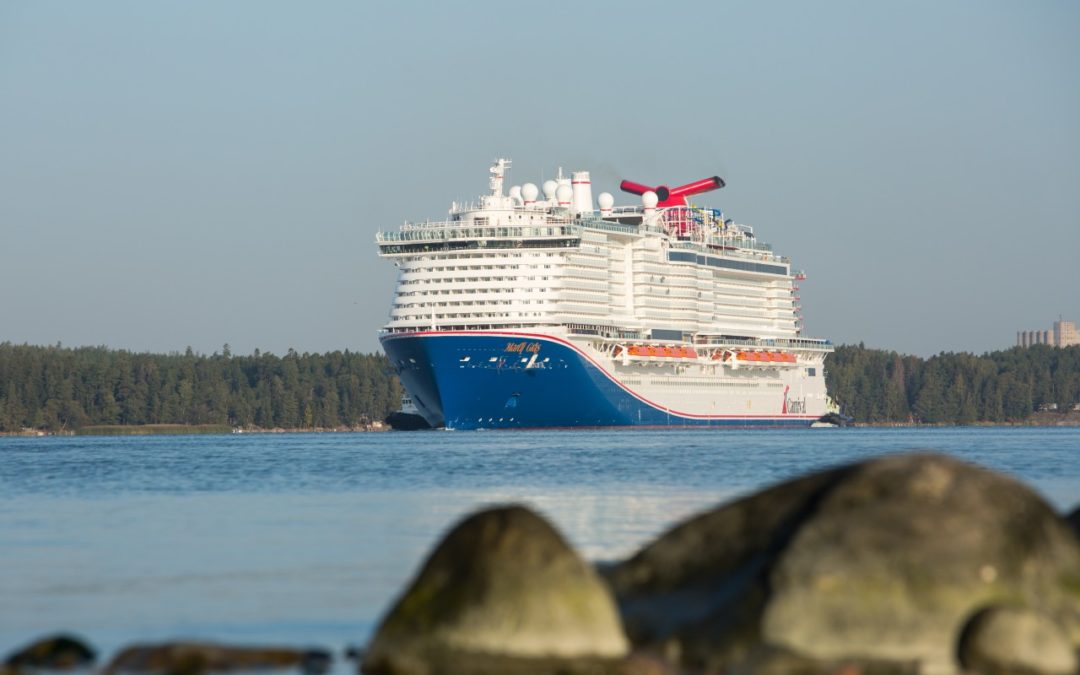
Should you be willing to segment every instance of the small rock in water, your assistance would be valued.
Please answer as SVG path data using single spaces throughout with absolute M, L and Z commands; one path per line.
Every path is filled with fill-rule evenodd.
M 324 650 L 299 650 L 283 648 L 237 647 L 198 642 L 171 642 L 154 645 L 137 645 L 123 649 L 115 656 L 105 670 L 105 675 L 115 675 L 121 673 L 158 673 L 170 675 L 201 675 L 211 672 L 297 668 L 306 675 L 321 675 L 329 670 L 332 660 L 330 653 Z
M 344 650 L 344 659 L 352 661 L 362 661 L 364 654 L 363 648 L 352 645 L 348 645 Z
M 680 524 L 628 560 L 605 571 L 619 601 L 628 634 L 635 646 L 668 656 L 685 668 L 721 671 L 752 662 L 763 649 L 778 648 L 807 659 L 833 663 L 853 656 L 879 668 L 918 660 L 928 672 L 956 671 L 956 639 L 969 616 L 1003 596 L 1038 609 L 1063 628 L 1072 645 L 1080 644 L 1080 543 L 1065 523 L 1036 493 L 1010 478 L 941 455 L 909 454 L 879 458 L 792 480 L 698 516 Z
M 1067 523 L 1068 522 L 1077 536 L 1080 537 L 1080 506 L 1079 506 L 1066 516 Z
M 1028 609 L 998 606 L 988 608 L 977 613 L 966 626 L 961 636 L 958 649 L 961 664 L 968 670 L 983 675 L 1075 675 L 1078 671 L 1078 659 L 1068 639 L 1059 626 L 1042 614 Z
M 329 651 L 318 649 L 311 649 L 302 652 L 302 655 L 299 667 L 302 673 L 306 675 L 323 675 L 329 672 L 333 664 L 333 656 Z
M 579 557 L 547 521 L 522 506 L 505 506 L 482 511 L 465 519 L 448 534 L 430 556 L 419 573 L 382 622 L 365 653 L 362 669 L 365 674 L 488 673 L 603 672 L 626 656 L 628 648 L 613 598 L 590 566 Z
M 50 670 L 57 671 L 91 667 L 96 659 L 96 652 L 79 638 L 64 634 L 58 634 L 37 641 L 14 652 L 5 659 L 4 664 L 12 672 L 19 672 L 25 670 Z

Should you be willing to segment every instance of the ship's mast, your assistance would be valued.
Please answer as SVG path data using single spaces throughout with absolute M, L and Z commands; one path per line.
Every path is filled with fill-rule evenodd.
M 489 170 L 491 174 L 489 185 L 491 190 L 491 197 L 503 197 L 502 191 L 505 174 L 505 170 L 510 168 L 511 160 L 498 158 Z

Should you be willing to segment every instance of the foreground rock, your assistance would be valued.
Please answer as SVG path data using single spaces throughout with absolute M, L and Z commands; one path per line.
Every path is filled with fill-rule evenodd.
M 1005 675 L 1031 673 L 1044 673 L 1048 675 L 1074 675 L 1079 671 L 1077 657 L 1067 638 L 1054 622 L 1034 611 L 1007 607 L 991 607 L 976 614 L 962 633 L 958 650 L 961 665 L 969 671 L 985 675 Z
M 966 622 L 983 608 L 1003 601 L 1037 611 L 1061 631 L 1074 648 L 1080 644 L 1080 543 L 1063 520 L 1030 489 L 1003 476 L 938 455 L 910 454 L 872 460 L 793 480 L 701 515 L 678 526 L 628 560 L 605 571 L 618 599 L 632 644 L 663 655 L 685 668 L 717 672 L 751 665 L 772 649 L 810 660 L 854 659 L 863 672 L 918 665 L 920 672 L 957 672 L 957 641 Z
M 308 675 L 320 675 L 328 671 L 332 660 L 329 653 L 321 650 L 299 650 L 278 648 L 236 647 L 200 642 L 172 642 L 154 645 L 137 645 L 121 650 L 104 670 L 104 675 L 115 675 L 121 673 L 155 673 L 171 675 L 201 675 L 212 672 L 218 673 L 222 672 L 295 668 Z
M 92 667 L 96 658 L 96 652 L 79 638 L 64 634 L 58 634 L 37 641 L 18 650 L 7 657 L 3 664 L 8 672 L 15 673 L 27 670 L 45 670 L 58 671 Z
M 487 673 L 606 672 L 627 654 L 627 645 L 612 596 L 593 571 L 546 521 L 521 506 L 493 508 L 468 517 L 449 533 L 427 560 L 419 574 L 382 622 L 364 656 L 362 671 L 367 674 Z

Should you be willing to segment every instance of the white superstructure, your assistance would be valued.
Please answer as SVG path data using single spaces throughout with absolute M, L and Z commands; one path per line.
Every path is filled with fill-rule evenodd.
M 491 169 L 490 190 L 477 204 L 454 205 L 447 220 L 409 224 L 377 235 L 381 256 L 394 259 L 399 268 L 398 286 L 384 335 L 427 332 L 519 332 L 551 337 L 570 344 L 634 396 L 665 410 L 693 417 L 766 414 L 816 416 L 827 411 L 822 361 L 831 348 L 826 340 L 802 338 L 798 284 L 804 275 L 791 269 L 790 261 L 756 239 L 752 228 L 726 220 L 720 211 L 679 204 L 688 195 L 724 185 L 718 178 L 681 188 L 647 188 L 624 182 L 642 196 L 637 205 L 614 207 L 611 194 L 601 193 L 594 203 L 589 173 L 582 171 L 550 181 L 541 189 L 531 182 L 502 192 L 508 161 L 499 159 Z

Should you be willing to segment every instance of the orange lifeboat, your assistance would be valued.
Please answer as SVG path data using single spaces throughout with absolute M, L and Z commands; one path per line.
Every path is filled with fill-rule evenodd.
M 744 352 L 738 352 L 735 356 L 736 360 L 759 363 L 796 363 L 797 359 L 796 355 L 784 352 L 766 351 L 748 351 Z

